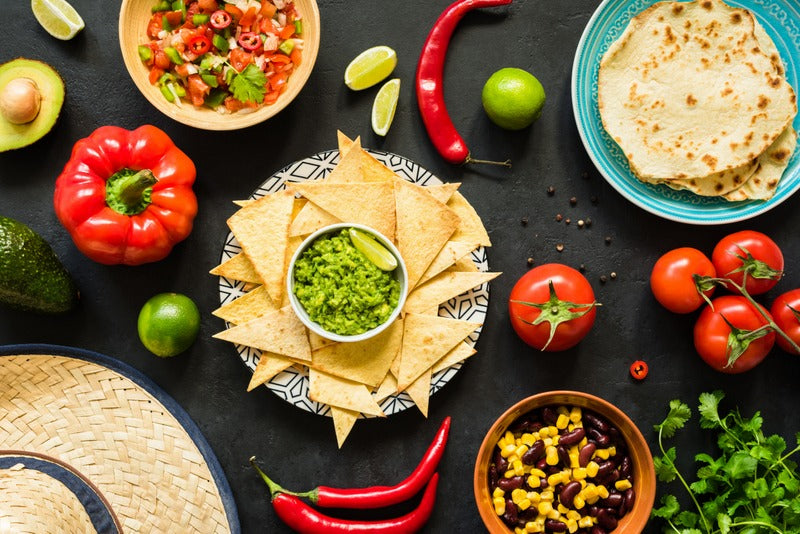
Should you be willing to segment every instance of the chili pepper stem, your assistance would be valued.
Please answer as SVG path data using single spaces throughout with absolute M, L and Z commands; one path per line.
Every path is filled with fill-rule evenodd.
M 114 210 L 125 215 L 136 215 L 145 210 L 150 203 L 150 191 L 152 187 L 158 180 L 150 169 L 135 171 L 128 169 L 122 169 L 109 178 L 106 185 L 106 203 Z
M 260 468 L 257 464 L 255 456 L 252 456 L 249 460 L 251 464 L 255 469 L 267 485 L 270 491 L 271 497 L 273 498 L 278 494 L 282 493 L 298 497 L 305 497 L 313 500 L 314 490 L 307 492 L 294 492 L 287 490 L 270 479 Z
M 495 165 L 508 167 L 508 168 L 512 167 L 511 160 L 509 159 L 502 161 L 497 161 L 478 159 L 473 158 L 468 154 L 465 160 L 464 159 L 464 164 L 471 164 L 469 163 Z

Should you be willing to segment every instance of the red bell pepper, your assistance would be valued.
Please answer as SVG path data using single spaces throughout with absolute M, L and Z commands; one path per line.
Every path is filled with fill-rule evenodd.
M 131 131 L 113 126 L 103 126 L 75 144 L 70 158 L 56 182 L 54 200 L 55 214 L 71 235 L 78 249 L 90 258 L 100 263 L 134 265 L 161 260 L 168 255 L 174 245 L 190 235 L 197 210 L 197 201 L 192 188 L 196 175 L 195 165 L 187 155 L 175 146 L 167 134 L 150 124 Z

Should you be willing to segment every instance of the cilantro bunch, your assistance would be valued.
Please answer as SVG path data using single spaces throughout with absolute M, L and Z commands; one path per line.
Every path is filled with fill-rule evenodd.
M 789 452 L 785 440 L 779 435 L 765 436 L 762 430 L 763 419 L 758 411 L 749 419 L 741 416 L 737 409 L 722 417 L 719 412 L 719 403 L 725 397 L 721 391 L 700 394 L 699 400 L 700 426 L 705 429 L 719 430 L 717 441 L 720 454 L 717 458 L 705 453 L 696 454 L 695 460 L 698 465 L 697 480 L 690 484 L 675 466 L 676 450 L 674 446 L 665 450 L 663 439 L 672 437 L 691 417 L 690 407 L 679 400 L 671 400 L 669 413 L 663 422 L 656 426 L 659 447 L 662 455 L 654 458 L 657 477 L 661 482 L 672 482 L 677 478 L 689 494 L 695 510 L 682 510 L 677 498 L 669 493 L 661 497 L 661 507 L 652 510 L 652 516 L 667 521 L 662 531 L 683 534 L 723 534 L 800 533 L 800 481 L 797 470 L 797 463 L 789 458 L 800 450 L 800 431 L 796 435 L 797 446 Z

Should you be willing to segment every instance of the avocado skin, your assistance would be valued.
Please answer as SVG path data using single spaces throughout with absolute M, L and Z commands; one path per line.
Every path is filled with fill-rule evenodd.
M 70 275 L 46 241 L 29 227 L 18 221 L 0 215 L 0 303 L 18 310 L 45 313 L 63 313 L 74 308 L 78 300 L 78 291 Z

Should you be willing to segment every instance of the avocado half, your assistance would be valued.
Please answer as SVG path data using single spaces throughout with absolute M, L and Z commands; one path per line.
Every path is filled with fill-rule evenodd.
M 20 78 L 26 78 L 32 81 L 38 89 L 41 97 L 40 110 L 32 121 L 22 124 L 13 124 L 0 114 L 0 152 L 21 148 L 29 145 L 40 139 L 51 130 L 58 118 L 64 101 L 65 89 L 63 81 L 58 73 L 50 66 L 41 61 L 19 58 L 0 65 L 0 94 L 10 81 Z

